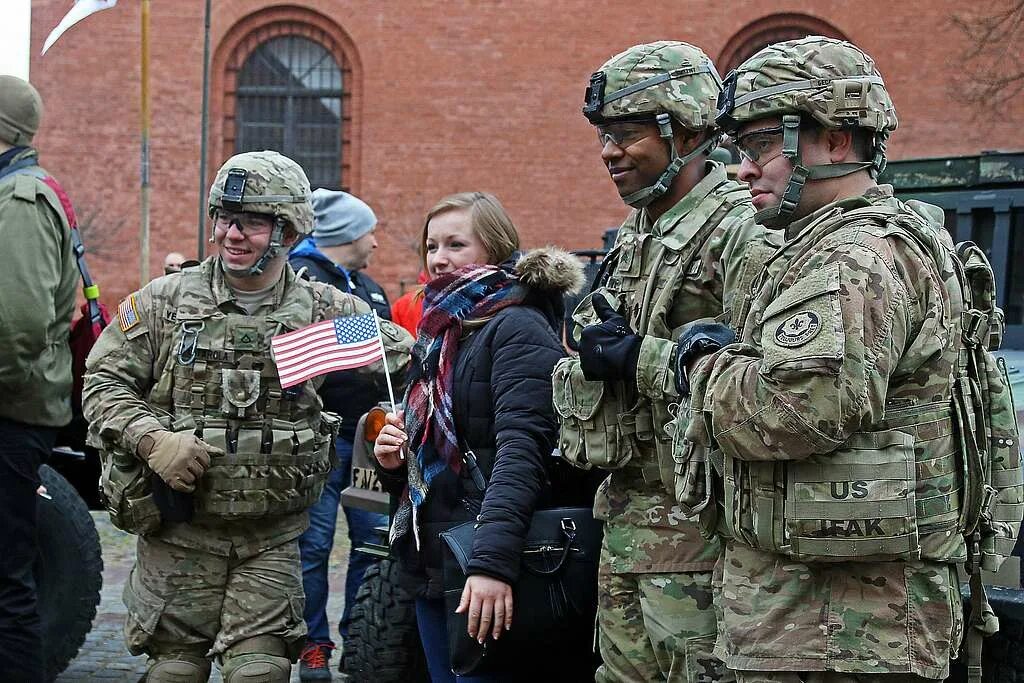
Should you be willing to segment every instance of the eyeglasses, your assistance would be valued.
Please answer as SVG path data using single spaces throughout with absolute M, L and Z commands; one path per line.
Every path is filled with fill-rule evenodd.
M 657 134 L 656 123 L 652 120 L 609 123 L 601 124 L 596 126 L 599 143 L 604 147 L 610 142 L 620 148 L 624 149 L 648 137 Z
M 782 125 L 773 127 L 755 130 L 741 135 L 733 140 L 742 158 L 746 159 L 759 166 L 763 166 L 782 154 L 784 129 Z
M 273 217 L 263 214 L 244 212 L 237 213 L 217 209 L 214 215 L 215 228 L 226 232 L 234 224 L 243 234 L 256 235 L 269 233 L 273 227 L 274 223 Z

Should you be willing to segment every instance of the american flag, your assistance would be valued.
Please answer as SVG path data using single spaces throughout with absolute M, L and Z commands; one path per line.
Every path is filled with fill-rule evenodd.
M 319 322 L 296 331 L 273 337 L 271 343 L 282 387 L 287 388 L 301 383 L 311 378 L 334 371 L 352 369 L 371 364 L 383 357 L 383 350 L 374 313 L 369 313 Z

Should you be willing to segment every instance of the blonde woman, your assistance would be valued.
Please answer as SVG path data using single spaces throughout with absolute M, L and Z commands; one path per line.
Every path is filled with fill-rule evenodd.
M 427 284 L 404 413 L 390 414 L 374 448 L 384 486 L 402 497 L 392 528 L 392 545 L 415 595 L 418 623 L 432 681 L 493 681 L 514 675 L 513 667 L 499 676 L 455 677 L 450 669 L 446 618 L 441 581 L 442 556 L 438 533 L 473 518 L 479 522 L 466 585 L 457 611 L 468 614 L 468 634 L 482 643 L 510 628 L 515 607 L 512 588 L 519 575 L 522 544 L 534 509 L 564 502 L 550 485 L 557 428 L 551 402 L 551 369 L 564 352 L 557 331 L 561 323 L 563 294 L 581 286 L 582 270 L 577 258 L 552 248 L 530 252 L 513 264 L 511 260 L 520 243 L 516 229 L 495 196 L 477 192 L 448 196 L 428 212 L 421 239 L 424 267 L 431 279 Z M 472 453 L 487 485 L 483 492 L 474 482 L 466 452 Z

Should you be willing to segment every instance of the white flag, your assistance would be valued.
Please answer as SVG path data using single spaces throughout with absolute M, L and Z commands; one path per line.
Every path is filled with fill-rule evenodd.
M 117 0 L 76 0 L 75 4 L 52 31 L 45 40 L 41 54 L 45 54 L 48 49 L 59 39 L 61 35 L 82 19 L 98 11 L 111 8 L 116 5 Z

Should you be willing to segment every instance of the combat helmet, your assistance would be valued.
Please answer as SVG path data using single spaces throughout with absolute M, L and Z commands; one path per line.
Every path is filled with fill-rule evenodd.
M 780 227 L 786 224 L 797 207 L 804 183 L 811 180 L 839 177 L 867 169 L 874 178 L 885 168 L 885 148 L 888 137 L 898 124 L 895 109 L 872 57 L 848 42 L 819 35 L 768 45 L 727 75 L 718 107 L 717 122 L 721 128 L 732 134 L 746 122 L 775 116 L 782 117 L 783 135 L 782 154 L 791 160 L 794 169 L 780 204 L 757 213 L 757 221 L 771 227 Z M 801 162 L 798 143 L 801 120 L 808 118 L 828 129 L 864 129 L 872 131 L 871 161 L 804 166 Z
M 14 146 L 29 145 L 38 129 L 42 113 L 42 101 L 38 91 L 28 82 L 12 75 L 0 75 L 0 140 Z
M 634 46 L 608 60 L 591 76 L 582 112 L 594 126 L 611 121 L 654 120 L 670 151 L 670 162 L 656 183 L 622 198 L 624 202 L 635 207 L 643 207 L 664 194 L 681 168 L 691 160 L 715 147 L 718 137 L 713 134 L 694 150 L 682 157 L 677 154 L 673 141 L 671 118 L 686 129 L 696 132 L 714 131 L 716 106 L 722 87 L 722 81 L 710 58 L 699 48 L 680 41 L 660 41 Z
M 255 264 L 243 274 L 254 276 L 260 274 L 266 266 L 282 249 L 285 230 L 288 226 L 301 235 L 309 235 L 313 229 L 313 214 L 309 181 L 303 169 L 293 160 L 276 151 L 244 152 L 229 158 L 219 170 L 209 192 L 208 211 L 211 218 L 217 209 L 236 212 L 247 212 L 273 215 L 274 226 L 268 247 Z

